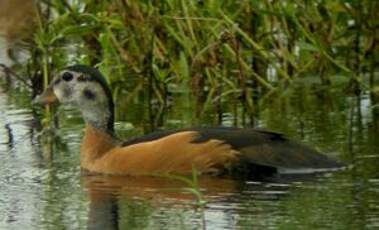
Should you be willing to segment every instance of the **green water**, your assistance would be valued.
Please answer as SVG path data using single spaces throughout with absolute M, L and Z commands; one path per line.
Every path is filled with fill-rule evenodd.
M 54 113 L 60 127 L 52 130 L 41 129 L 39 124 L 41 110 L 31 106 L 29 95 L 12 87 L 3 85 L 0 90 L 0 229 L 117 229 L 167 229 L 375 229 L 379 228 L 379 124 L 372 98 L 367 93 L 359 97 L 345 95 L 342 88 L 315 90 L 311 84 L 298 83 L 270 100 L 261 99 L 257 105 L 259 110 L 256 122 L 258 126 L 282 132 L 350 165 L 351 169 L 312 176 L 281 176 L 272 181 L 235 181 L 218 178 L 200 177 L 200 186 L 206 205 L 203 209 L 197 205 L 196 198 L 185 190 L 189 186 L 175 179 L 142 177 L 138 178 L 82 175 L 79 166 L 79 149 L 83 126 L 79 113 L 75 110 L 60 108 Z M 217 114 L 211 106 L 201 116 L 196 118 L 190 94 L 173 94 L 168 108 L 163 111 L 158 123 L 164 128 L 183 127 L 194 125 L 243 125 L 242 109 L 237 106 L 237 114 L 230 101 L 222 102 L 222 114 Z M 137 135 L 149 130 L 155 121 L 150 114 L 158 114 L 159 106 L 150 111 L 142 97 L 126 102 L 127 94 L 120 94 L 117 98 L 117 132 L 124 137 Z

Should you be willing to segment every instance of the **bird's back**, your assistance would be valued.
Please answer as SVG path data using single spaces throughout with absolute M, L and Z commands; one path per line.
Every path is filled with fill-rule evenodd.
M 188 131 L 193 131 L 197 133 L 195 138 L 190 142 L 200 144 L 212 140 L 219 140 L 231 146 L 235 150 L 240 152 L 239 157 L 240 159 L 239 164 L 231 169 L 238 173 L 257 174 L 258 171 L 264 174 L 270 174 L 274 172 L 279 168 L 289 168 L 293 169 L 306 168 L 334 168 L 342 166 L 334 160 L 300 143 L 289 139 L 278 133 L 259 129 L 245 128 L 245 129 L 229 127 L 218 127 L 216 128 L 194 128 L 174 130 L 156 132 L 143 136 L 131 139 L 123 143 L 124 146 L 156 140 L 177 133 Z M 179 145 L 182 143 L 176 143 Z

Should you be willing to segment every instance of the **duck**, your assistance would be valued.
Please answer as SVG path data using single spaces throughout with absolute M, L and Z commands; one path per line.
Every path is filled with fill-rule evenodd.
M 286 137 L 282 134 L 262 129 L 254 128 L 220 127 L 202 127 L 188 128 L 160 131 L 122 141 L 117 137 L 114 127 L 114 103 L 110 87 L 102 73 L 96 68 L 80 64 L 64 67 L 52 80 L 46 89 L 34 99 L 35 103 L 42 105 L 50 105 L 57 102 L 63 105 L 71 105 L 80 111 L 85 123 L 84 136 L 80 148 L 80 165 L 82 170 L 91 173 L 114 175 L 142 176 L 176 174 L 181 175 L 191 175 L 194 171 L 198 174 L 203 174 L 221 176 L 225 175 L 236 177 L 257 177 L 270 176 L 278 173 L 280 169 L 333 169 L 342 166 L 339 162 L 301 143 Z

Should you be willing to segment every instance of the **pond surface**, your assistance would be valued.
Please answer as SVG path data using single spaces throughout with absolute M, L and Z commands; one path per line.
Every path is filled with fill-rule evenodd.
M 56 114 L 61 128 L 53 131 L 40 131 L 35 109 L 30 104 L 30 99 L 22 92 L 4 87 L 0 91 L 0 229 L 118 229 L 194 229 L 379 229 L 379 156 L 378 121 L 372 113 L 370 96 L 357 97 L 341 96 L 342 89 L 332 89 L 322 93 L 308 89 L 303 85 L 288 92 L 285 98 L 279 97 L 267 103 L 260 110 L 258 126 L 283 132 L 292 138 L 300 140 L 352 166 L 347 170 L 310 176 L 299 175 L 295 176 L 283 175 L 266 182 L 252 181 L 236 181 L 218 178 L 201 177 L 199 182 L 205 206 L 201 206 L 187 184 L 177 179 L 169 178 L 92 176 L 81 174 L 79 166 L 79 149 L 83 126 L 78 111 L 60 108 Z M 137 102 L 117 111 L 118 120 L 116 128 L 121 136 L 141 134 L 146 121 L 140 116 L 145 107 Z M 164 123 L 169 127 L 180 127 L 192 125 L 192 109 L 174 98 L 173 106 L 165 112 Z M 229 126 L 232 122 L 233 116 L 226 108 L 222 123 Z M 200 125 L 214 125 L 214 120 L 211 115 L 200 121 Z M 123 102 L 119 99 L 119 108 Z

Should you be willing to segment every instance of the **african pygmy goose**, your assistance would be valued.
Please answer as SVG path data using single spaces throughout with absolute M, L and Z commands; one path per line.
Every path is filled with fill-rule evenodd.
M 71 104 L 80 110 L 86 123 L 85 134 L 81 145 L 80 156 L 82 169 L 95 173 L 133 175 L 151 175 L 172 173 L 177 174 L 190 174 L 194 167 L 198 173 L 207 174 L 243 176 L 259 176 L 274 173 L 279 169 L 284 168 L 298 169 L 303 168 L 333 168 L 341 166 L 337 162 L 304 145 L 288 139 L 280 134 L 264 130 L 248 128 L 228 128 L 224 127 L 206 128 L 191 128 L 158 132 L 135 138 L 122 142 L 115 136 L 114 127 L 114 105 L 111 92 L 102 74 L 95 68 L 83 65 L 74 65 L 64 69 L 52 81 L 44 93 L 37 97 L 35 101 L 41 104 L 50 104 L 58 100 L 61 104 Z

